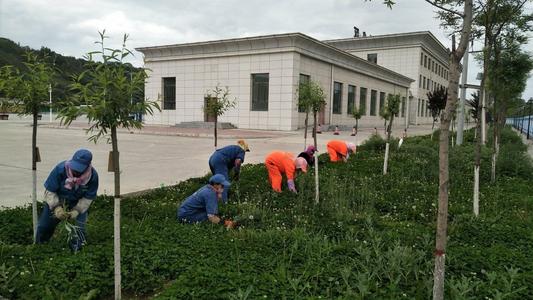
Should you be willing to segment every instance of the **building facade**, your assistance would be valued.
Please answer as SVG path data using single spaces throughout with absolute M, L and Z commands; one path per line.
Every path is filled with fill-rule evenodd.
M 409 88 L 409 124 L 416 124 L 432 123 L 431 112 L 427 109 L 428 101 L 427 93 L 441 87 L 448 87 L 449 65 L 449 50 L 441 44 L 435 36 L 428 31 L 418 32 L 372 36 L 358 36 L 346 39 L 327 40 L 323 42 L 352 54 L 404 75 L 415 80 Z
M 365 108 L 365 114 L 359 122 L 364 126 L 377 126 L 384 123 L 378 116 L 388 94 L 399 94 L 403 101 L 395 124 L 408 124 L 413 104 L 409 102 L 410 90 L 417 79 L 372 62 L 334 46 L 332 41 L 322 42 L 301 33 L 289 33 L 263 36 L 194 43 L 138 48 L 144 55 L 145 67 L 150 70 L 145 89 L 146 98 L 159 101 L 162 110 L 145 118 L 146 123 L 171 125 L 195 121 L 209 121 L 209 117 L 203 111 L 207 93 L 218 85 L 229 88 L 231 96 L 236 98 L 237 105 L 219 118 L 219 122 L 228 122 L 239 128 L 278 130 L 294 130 L 303 126 L 305 114 L 298 111 L 298 87 L 301 80 L 313 80 L 320 84 L 326 95 L 327 106 L 319 113 L 319 122 L 323 124 L 353 126 L 355 122 L 350 112 L 353 108 Z

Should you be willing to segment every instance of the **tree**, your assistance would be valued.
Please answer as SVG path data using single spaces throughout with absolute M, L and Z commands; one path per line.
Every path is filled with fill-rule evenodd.
M 48 61 L 48 56 L 44 55 L 40 56 L 31 52 L 26 52 L 24 65 L 25 69 L 9 66 L 5 66 L 0 69 L 0 91 L 8 98 L 21 110 L 21 114 L 32 115 L 32 176 L 33 180 L 32 199 L 33 233 L 35 242 L 36 227 L 37 225 L 37 200 L 36 191 L 37 179 L 36 175 L 37 169 L 37 164 L 40 160 L 39 150 L 37 146 L 37 123 L 39 111 L 48 106 L 48 91 L 54 74 L 54 70 Z
M 441 113 L 440 119 L 439 158 L 439 203 L 438 207 L 436 241 L 433 298 L 439 300 L 444 298 L 445 254 L 447 238 L 447 228 L 449 185 L 449 129 L 451 120 L 457 104 L 458 92 L 458 84 L 461 71 L 461 60 L 467 48 L 471 33 L 473 16 L 473 0 L 424 0 L 429 4 L 438 9 L 437 14 L 442 22 L 442 26 L 453 28 L 452 41 L 452 48 L 449 54 L 449 64 L 450 68 L 448 89 L 449 93 L 445 108 Z M 391 0 L 385 0 L 384 3 L 390 8 L 395 2 Z M 456 45 L 455 35 L 460 34 L 459 43 L 460 44 Z
M 218 84 L 214 89 L 210 91 L 208 90 L 205 96 L 206 101 L 206 106 L 204 106 L 204 111 L 209 115 L 214 116 L 214 144 L 215 150 L 217 147 L 217 135 L 218 117 L 222 116 L 226 112 L 230 109 L 235 107 L 237 102 L 235 98 L 233 99 L 229 99 L 230 93 L 229 87 L 226 86 L 223 90 Z
M 383 174 L 386 175 L 387 173 L 388 159 L 389 155 L 390 143 L 391 134 L 393 121 L 395 116 L 399 113 L 401 98 L 400 94 L 388 94 L 387 99 L 385 106 L 382 110 L 383 114 L 388 117 L 388 126 L 386 129 L 387 138 L 386 142 L 385 155 L 383 167 Z M 387 119 L 386 120 L 387 123 Z
M 520 97 L 526 86 L 529 73 L 533 68 L 533 61 L 528 53 L 522 52 L 521 47 L 523 40 L 512 34 L 502 39 L 497 40 L 494 46 L 494 56 L 490 59 L 489 72 L 487 79 L 487 88 L 492 94 L 494 99 L 491 113 L 493 121 L 492 157 L 491 182 L 494 183 L 496 179 L 496 164 L 499 153 L 499 143 L 502 128 L 505 124 L 508 108 L 513 105 L 511 101 Z
M 307 82 L 301 83 L 299 88 L 298 105 L 303 108 L 306 112 L 306 114 L 311 111 L 313 112 L 313 132 L 314 144 L 316 150 L 317 148 L 317 115 L 319 111 L 323 109 L 326 104 L 325 98 L 325 94 L 322 88 L 319 83 L 312 80 L 310 80 Z M 314 161 L 315 166 L 314 170 L 315 174 L 315 203 L 319 203 L 319 180 L 318 159 L 317 157 Z
M 384 133 L 387 134 L 387 123 L 390 118 L 390 113 L 387 107 L 387 104 L 385 104 L 385 106 L 381 108 L 379 112 L 379 116 L 384 119 Z
M 104 137 L 110 138 L 112 147 L 109 163 L 109 171 L 114 173 L 114 243 L 115 287 L 115 299 L 121 299 L 120 237 L 120 167 L 117 128 L 124 127 L 142 129 L 142 123 L 130 116 L 139 112 L 152 114 L 154 109 L 159 109 L 158 103 L 146 100 L 134 103 L 132 99 L 137 98 L 143 91 L 147 74 L 144 69 L 134 70 L 131 65 L 123 60 L 132 53 L 126 46 L 128 35 L 124 34 L 122 48 L 118 49 L 106 48 L 104 44 L 106 38 L 105 31 L 99 33 L 101 40 L 95 43 L 100 45 L 101 49 L 96 51 L 90 52 L 86 55 L 88 61 L 83 72 L 76 77 L 71 85 L 74 95 L 70 105 L 64 108 L 60 112 L 62 123 L 69 124 L 80 115 L 86 115 L 91 125 L 87 131 L 93 133 L 88 139 L 95 142 Z M 94 61 L 95 55 L 100 58 L 101 62 Z M 81 103 L 86 105 L 78 106 L 73 103 Z
M 520 32 L 525 32 L 531 30 L 531 14 L 525 14 L 524 6 L 528 0 L 476 0 L 477 12 L 474 25 L 476 26 L 474 32 L 474 36 L 484 36 L 484 45 L 482 56 L 478 58 L 483 63 L 483 69 L 479 99 L 480 121 L 480 125 L 477 130 L 477 136 L 475 152 L 474 181 L 473 208 L 475 217 L 479 214 L 479 175 L 481 160 L 481 145 L 485 143 L 486 137 L 485 122 L 486 116 L 485 112 L 487 92 L 494 93 L 488 89 L 488 78 L 491 68 L 491 60 L 496 61 L 494 57 L 496 49 L 501 38 L 506 36 L 512 39 L 523 40 L 524 38 Z M 499 130 L 497 128 L 494 133 L 493 159 L 494 173 L 495 171 L 495 162 L 499 147 L 498 142 L 499 138 L 498 134 Z M 496 103 L 493 105 L 497 106 L 500 104 Z
M 356 122 L 355 127 L 355 131 L 357 135 L 358 129 L 358 124 L 359 118 L 360 120 L 364 113 L 364 111 L 360 108 L 358 109 L 354 107 L 352 112 L 351 113 L 352 117 L 354 118 Z
M 300 110 L 305 112 L 304 131 L 304 150 L 307 146 L 307 140 L 308 122 L 309 114 L 312 110 L 313 100 L 311 93 L 313 90 L 313 85 L 308 81 L 300 82 L 297 92 L 298 94 L 298 107 Z
M 427 93 L 428 101 L 428 108 L 430 111 L 433 119 L 431 139 L 432 139 L 434 126 L 438 119 L 442 110 L 445 108 L 448 95 L 447 90 L 443 87 L 435 90 Z

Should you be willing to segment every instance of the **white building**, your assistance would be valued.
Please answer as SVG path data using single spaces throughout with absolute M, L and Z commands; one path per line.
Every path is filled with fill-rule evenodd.
M 417 32 L 374 36 L 359 36 L 354 38 L 330 40 L 324 42 L 362 58 L 372 61 L 384 67 L 416 80 L 410 87 L 410 95 L 409 120 L 411 124 L 432 123 L 431 114 L 427 108 L 427 93 L 441 87 L 448 87 L 449 61 L 449 50 L 442 45 L 435 36 L 428 31 Z
M 366 107 L 366 114 L 360 121 L 361 126 L 377 126 L 383 123 L 378 114 L 388 94 L 399 94 L 402 98 L 401 112 L 395 124 L 407 124 L 431 119 L 425 111 L 425 104 L 421 103 L 427 85 L 444 84 L 444 79 L 437 81 L 431 68 L 444 73 L 447 69 L 442 58 L 447 50 L 428 32 L 406 34 L 419 42 L 408 43 L 394 38 L 398 45 L 373 42 L 378 64 L 366 60 L 368 47 L 357 48 L 356 44 L 375 40 L 379 37 L 371 37 L 337 40 L 322 42 L 300 33 L 293 33 L 174 45 L 137 48 L 145 57 L 145 67 L 151 70 L 145 88 L 146 98 L 160 101 L 162 111 L 146 117 L 146 123 L 171 125 L 194 121 L 208 121 L 207 115 L 203 112 L 204 96 L 217 85 L 229 87 L 232 96 L 237 99 L 237 106 L 222 116 L 218 121 L 231 123 L 239 128 L 281 130 L 294 130 L 303 126 L 304 114 L 297 111 L 297 91 L 300 80 L 310 79 L 319 82 L 327 96 L 325 109 L 319 114 L 320 124 L 352 126 L 355 122 L 349 113 L 353 107 Z M 419 55 L 422 63 L 429 64 L 430 69 L 423 69 L 418 62 Z M 421 88 L 417 88 L 419 80 Z

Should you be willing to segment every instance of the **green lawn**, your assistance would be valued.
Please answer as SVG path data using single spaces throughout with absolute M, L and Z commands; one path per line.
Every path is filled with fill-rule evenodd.
M 278 195 L 270 190 L 264 165 L 244 165 L 240 182 L 232 186 L 230 205 L 221 208 L 224 214 L 239 220 L 241 227 L 233 231 L 214 225 L 184 225 L 176 222 L 176 210 L 182 200 L 206 182 L 207 177 L 190 179 L 176 186 L 160 188 L 144 196 L 122 201 L 122 279 L 125 298 L 194 299 L 307 299 L 328 298 L 427 299 L 431 297 L 435 227 L 438 187 L 438 137 L 409 137 L 399 150 L 392 146 L 388 176 L 381 175 L 384 152 L 382 140 L 375 138 L 363 145 L 347 164 L 331 164 L 324 155 L 320 157 L 321 203 L 314 205 L 314 175 L 312 171 L 296 179 L 300 194 L 294 195 L 286 191 Z M 465 134 L 465 146 L 451 148 L 449 236 L 446 265 L 446 297 L 452 299 L 533 299 L 533 166 L 518 136 L 507 129 L 504 133 L 496 184 L 490 184 L 490 149 L 484 149 L 481 176 L 480 216 L 476 219 L 472 214 L 473 166 L 474 149 L 472 131 Z M 110 299 L 113 294 L 113 204 L 111 198 L 99 197 L 91 207 L 88 228 L 89 244 L 79 253 L 73 255 L 67 247 L 65 230 L 58 230 L 50 244 L 32 246 L 31 208 L 27 207 L 0 211 L 0 295 L 8 298 L 37 299 L 76 299 L 81 296 Z

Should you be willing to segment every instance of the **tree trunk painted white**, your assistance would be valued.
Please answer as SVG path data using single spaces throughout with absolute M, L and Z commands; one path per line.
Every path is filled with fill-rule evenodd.
M 389 142 L 387 142 L 386 145 L 384 161 L 383 168 L 383 175 L 386 175 L 387 173 L 388 162 L 389 150 Z
M 495 123 L 494 128 L 494 149 L 492 155 L 492 159 L 491 178 L 491 182 L 494 183 L 495 183 L 496 179 L 496 168 L 497 158 L 499 154 L 499 144 L 497 127 L 498 125 L 499 124 Z
M 479 172 L 480 168 L 479 166 L 475 166 L 474 169 L 474 192 L 473 207 L 474 215 L 477 217 L 479 214 Z
M 314 159 L 315 171 L 315 203 L 318 204 L 319 202 L 319 178 L 318 159 L 318 155 L 315 155 Z M 319 149 L 317 147 L 317 111 L 313 111 L 313 131 L 314 145 L 315 149 Z
M 314 161 L 315 173 L 315 203 L 318 204 L 319 202 L 319 177 L 318 160 L 318 156 L 316 156 Z
M 33 230 L 33 242 L 35 243 L 36 238 L 37 224 L 38 221 L 37 212 L 37 172 L 36 170 L 32 170 L 32 210 Z
M 468 58 L 470 52 L 466 51 L 463 57 L 463 68 L 461 78 L 461 85 L 462 83 L 458 113 L 457 139 L 456 144 L 458 145 L 462 145 L 463 141 L 464 122 L 465 116 L 465 108 L 466 92 L 466 88 L 468 73 Z
M 439 287 L 439 285 L 434 283 L 440 283 L 440 282 L 444 283 L 445 271 L 445 254 L 443 253 L 436 253 L 435 256 L 434 278 L 433 295 L 433 299 L 435 300 L 439 300 L 444 299 L 444 289 Z
M 121 300 L 121 242 L 120 233 L 121 229 L 120 222 L 121 224 L 120 195 L 120 165 L 119 158 L 117 134 L 116 127 L 112 127 L 111 132 L 113 155 L 114 188 L 114 214 L 113 212 L 114 220 L 114 276 L 115 298 L 117 300 Z
M 32 139 L 32 209 L 33 231 L 33 240 L 35 244 L 37 224 L 37 194 L 36 190 L 37 182 L 37 171 L 38 151 L 36 143 L 37 143 L 37 118 L 38 112 L 33 110 L 33 116 Z

